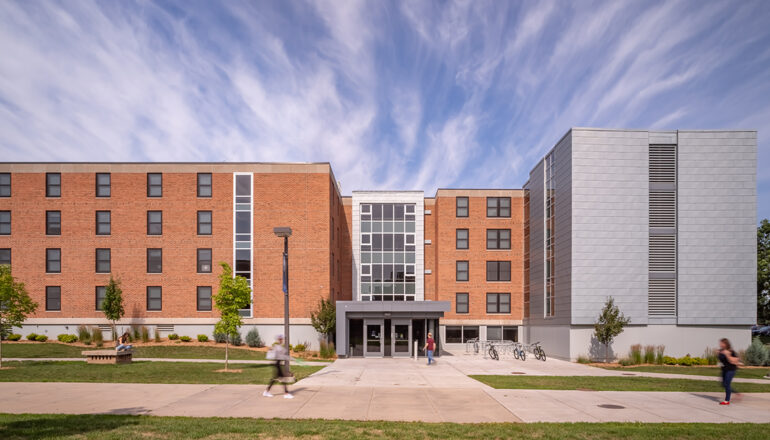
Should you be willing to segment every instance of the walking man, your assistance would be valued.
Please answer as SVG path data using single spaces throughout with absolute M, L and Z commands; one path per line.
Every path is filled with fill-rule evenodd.
M 283 335 L 278 335 L 275 342 L 271 348 L 267 355 L 267 359 L 275 360 L 273 377 L 269 383 L 267 389 L 263 392 L 263 396 L 268 397 L 274 397 L 270 392 L 272 387 L 275 383 L 279 383 L 283 384 L 284 390 L 284 398 L 289 399 L 295 398 L 289 391 L 287 384 L 291 377 L 284 368 L 284 362 L 288 363 L 290 357 L 283 344 Z
M 428 365 L 432 365 L 430 364 L 436 361 L 433 359 L 433 355 L 435 348 L 435 342 L 432 336 L 432 333 L 429 332 L 428 335 L 425 346 L 424 346 L 423 350 L 426 350 L 427 354 L 428 361 Z

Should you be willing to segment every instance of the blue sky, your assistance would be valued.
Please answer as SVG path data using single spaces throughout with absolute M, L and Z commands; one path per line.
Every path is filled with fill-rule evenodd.
M 770 218 L 770 1 L 473 1 L 451 2 L 411 1 L 184 1 L 174 2 L 5 0 L 0 3 L 0 151 L 3 161 L 330 161 L 345 193 L 358 189 L 424 189 L 429 196 L 438 187 L 522 187 L 532 166 L 572 126 L 668 129 L 709 128 L 759 129 L 758 216 Z

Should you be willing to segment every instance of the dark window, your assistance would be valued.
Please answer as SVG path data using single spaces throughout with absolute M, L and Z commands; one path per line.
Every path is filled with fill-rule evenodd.
M 97 248 L 96 251 L 96 273 L 110 273 L 111 269 L 111 250 L 107 248 Z
M 158 248 L 148 248 L 147 251 L 147 273 L 162 273 L 162 249 Z
M 198 235 L 212 235 L 212 211 L 198 211 L 197 215 L 198 219 L 198 224 L 197 229 Z M 236 213 L 236 222 L 242 222 L 243 220 L 239 214 L 246 214 L 246 218 L 248 218 L 249 214 L 248 212 L 240 212 Z M 251 231 L 242 231 L 242 226 L 239 231 L 238 224 L 236 226 L 237 232 L 247 233 Z M 248 226 L 245 228 L 249 229 Z
M 456 281 L 469 281 L 469 261 L 456 261 Z
M 461 314 L 465 314 L 469 313 L 469 293 L 456 293 L 456 313 Z
M 61 211 L 46 211 L 46 235 L 61 235 Z
M 61 286 L 46 286 L 46 311 L 61 311 Z
M 46 197 L 61 197 L 61 173 L 46 173 Z
M 511 281 L 511 261 L 487 261 L 487 281 Z
M 197 197 L 212 197 L 212 173 L 197 173 Z
M 456 217 L 469 217 L 469 197 L 456 197 Z
M 11 235 L 11 211 L 0 211 L 0 235 Z
M 469 249 L 469 229 L 456 229 L 456 249 Z
M 456 343 L 462 343 L 462 326 L 446 326 L 445 331 L 445 340 L 447 344 Z
M 96 211 L 96 235 L 111 235 L 111 211 Z
M 511 217 L 511 197 L 487 197 L 487 217 Z
M 147 211 L 147 235 L 162 235 L 162 211 Z
M 487 249 L 511 249 L 511 233 L 510 229 L 487 229 Z
M 197 311 L 212 311 L 212 286 L 197 286 Z
M 197 273 L 212 273 L 212 250 L 209 248 L 202 248 L 197 250 Z
M 487 293 L 487 313 L 510 313 L 510 293 Z
M 96 197 L 111 197 L 111 173 L 96 173 Z
M 162 310 L 162 290 L 161 286 L 147 286 L 147 311 L 158 311 Z
M 61 249 L 57 248 L 55 249 L 46 249 L 46 273 L 61 273 Z
M 507 327 L 503 327 L 503 340 L 510 341 L 518 341 L 518 328 L 516 327 L 509 327 L 505 326 Z
M 11 265 L 11 249 L 9 248 L 2 248 L 4 249 L 0 249 L 0 265 Z
M 162 173 L 147 173 L 147 197 L 162 197 Z
M 106 295 L 106 286 L 96 286 L 95 291 L 95 310 L 98 311 L 102 310 L 102 305 Z
M 0 173 L 0 197 L 11 197 L 11 173 Z

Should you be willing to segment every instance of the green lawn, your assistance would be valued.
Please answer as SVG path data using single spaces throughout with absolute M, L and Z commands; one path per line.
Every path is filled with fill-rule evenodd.
M 158 438 L 166 440 L 183 439 L 308 439 L 370 440 L 399 438 L 426 439 L 538 439 L 542 440 L 577 439 L 607 440 L 621 438 L 625 440 L 673 439 L 698 440 L 702 438 L 732 440 L 737 438 L 749 440 L 766 439 L 770 425 L 752 424 L 644 424 L 638 423 L 554 424 L 472 424 L 393 422 L 365 422 L 351 421 L 220 418 L 199 418 L 99 415 L 20 415 L 0 414 L 0 439 L 15 440 L 34 438 L 57 439 L 111 439 L 120 440 Z
M 77 346 L 55 343 L 8 343 L 3 345 L 2 352 L 3 358 L 82 358 L 81 352 L 85 350 L 98 350 L 93 346 L 89 347 Z M 179 345 L 169 346 L 138 346 L 133 349 L 134 358 L 162 358 L 185 359 L 224 359 L 225 345 L 209 346 L 198 346 L 186 345 L 182 341 Z M 235 347 L 230 347 L 229 352 L 230 359 L 241 360 L 265 360 L 265 352 Z M 108 348 L 112 348 L 111 344 Z
M 677 366 L 655 365 L 653 366 L 614 367 L 600 367 L 605 369 L 632 372 L 644 372 L 691 375 L 714 376 L 721 376 L 721 368 L 717 366 Z M 770 372 L 770 368 L 742 368 L 738 370 L 736 377 L 740 378 L 755 379 L 761 379 Z
M 723 390 L 720 383 L 716 381 L 685 379 L 669 379 L 638 377 L 607 377 L 585 376 L 514 376 L 492 375 L 472 375 L 471 377 L 496 389 L 535 389 L 570 390 L 585 389 L 599 391 L 671 391 L 694 392 L 718 392 Z M 733 388 L 739 392 L 770 392 L 770 384 L 759 384 L 733 383 Z
M 25 362 L 9 362 L 2 364 L 13 368 L 0 370 L 0 382 L 102 382 L 125 383 L 175 383 L 198 384 L 267 384 L 272 374 L 272 366 L 268 364 L 231 364 L 230 369 L 241 369 L 242 373 L 222 373 L 214 371 L 224 368 L 224 364 L 212 363 L 168 362 L 136 362 L 124 365 L 87 364 L 82 362 L 33 361 Z M 290 368 L 298 380 L 303 378 L 323 368 L 319 366 L 298 366 L 294 365 Z

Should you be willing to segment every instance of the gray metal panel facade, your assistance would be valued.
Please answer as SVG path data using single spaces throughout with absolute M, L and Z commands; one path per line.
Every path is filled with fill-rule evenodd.
M 529 190 L 530 240 L 530 269 L 529 274 L 530 286 L 529 324 L 542 324 L 544 309 L 544 267 L 543 263 L 544 253 L 544 227 L 543 223 L 544 215 L 544 165 L 542 159 L 530 172 Z
M 572 134 L 572 325 L 593 324 L 608 297 L 612 296 L 620 309 L 635 324 L 646 324 L 648 320 L 647 306 L 648 288 L 648 214 L 649 192 L 648 157 L 649 140 L 647 131 L 635 130 L 607 130 L 574 128 Z
M 756 320 L 756 193 L 757 139 L 755 131 L 679 131 L 678 174 L 678 323 L 687 325 L 712 324 L 754 324 Z

